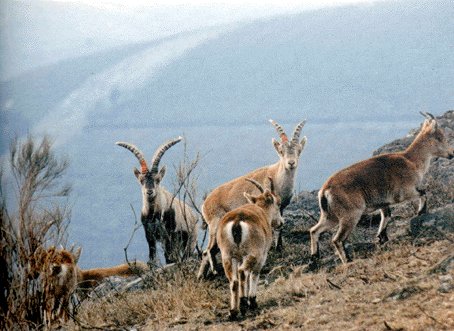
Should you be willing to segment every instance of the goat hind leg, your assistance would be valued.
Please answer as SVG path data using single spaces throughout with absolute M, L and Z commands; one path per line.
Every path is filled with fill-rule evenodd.
M 319 236 L 324 232 L 334 227 L 337 223 L 328 219 L 326 214 L 321 214 L 319 222 L 310 229 L 311 243 L 311 259 L 309 265 L 309 269 L 312 270 L 318 269 L 318 262 L 320 254 L 319 253 Z
M 226 275 L 229 280 L 230 286 L 230 295 L 231 293 L 230 302 L 230 307 L 229 320 L 236 320 L 239 312 L 239 304 L 240 306 L 239 297 L 239 285 L 240 287 L 238 276 L 238 262 L 236 259 L 228 257 L 229 258 L 223 258 L 223 262 L 224 270 Z
M 201 264 L 197 275 L 197 279 L 200 279 L 206 276 L 205 275 L 209 265 L 211 271 L 215 276 L 217 273 L 215 267 L 216 260 L 215 256 L 217 252 L 216 237 L 216 229 L 208 224 L 207 230 L 209 234 L 209 238 L 207 248 L 203 251 Z
M 343 264 L 347 264 L 352 259 L 346 255 L 344 247 L 344 241 L 347 239 L 354 227 L 355 223 L 351 223 L 347 221 L 348 222 L 341 222 L 338 230 L 332 241 L 337 253 L 341 260 Z
M 240 312 L 244 317 L 246 313 L 248 308 L 248 294 L 249 290 L 248 288 L 248 284 L 250 273 L 246 270 L 240 267 L 238 272 L 240 285 L 239 286 L 240 308 Z

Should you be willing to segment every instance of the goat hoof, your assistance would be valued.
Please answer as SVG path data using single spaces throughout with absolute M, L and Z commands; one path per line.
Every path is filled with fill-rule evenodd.
M 251 297 L 249 300 L 249 309 L 252 310 L 256 310 L 258 309 L 257 300 L 256 302 L 256 297 Z
M 376 243 L 380 245 L 384 245 L 385 243 L 389 241 L 389 239 L 386 233 L 383 233 L 379 235 L 376 238 Z
M 317 271 L 319 268 L 319 260 L 317 256 L 316 255 L 312 255 L 309 262 L 308 266 L 308 270 L 311 271 Z
M 428 211 L 426 207 L 422 209 L 419 211 L 418 210 L 417 216 L 420 216 L 428 213 Z
M 238 312 L 239 314 L 238 310 L 230 310 L 229 317 L 229 319 L 230 321 L 234 321 L 238 320 Z
M 245 315 L 249 307 L 248 302 L 248 301 L 247 297 L 243 297 L 241 298 L 240 299 L 240 311 L 243 316 Z

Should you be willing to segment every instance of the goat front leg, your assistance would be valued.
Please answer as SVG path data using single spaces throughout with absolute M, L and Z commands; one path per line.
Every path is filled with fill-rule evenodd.
M 419 194 L 419 202 L 418 213 L 417 211 L 418 216 L 424 214 L 428 212 L 427 207 L 427 201 L 426 190 L 422 189 L 417 189 L 417 191 Z
M 259 308 L 258 307 L 256 299 L 257 293 L 257 289 L 259 278 L 259 272 L 252 271 L 249 276 L 249 283 L 250 281 L 248 297 L 249 297 L 249 307 L 251 310 L 255 310 Z
M 149 250 L 149 261 L 152 265 L 153 264 L 155 263 L 156 253 L 156 225 L 152 221 L 147 218 L 143 216 L 142 217 L 142 224 L 144 228 L 146 238 Z
M 377 234 L 378 244 L 382 244 L 386 243 L 389 239 L 387 235 L 387 225 L 391 217 L 391 210 L 389 206 L 386 207 L 381 209 L 380 208 L 381 218 L 381 219 L 379 227 Z
M 274 249 L 278 252 L 282 252 L 283 248 L 283 244 L 282 231 L 281 229 L 276 229 L 278 230 L 274 230 L 273 233 Z

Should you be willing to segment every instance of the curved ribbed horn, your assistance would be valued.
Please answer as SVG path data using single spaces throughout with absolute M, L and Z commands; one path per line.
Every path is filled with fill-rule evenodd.
M 180 135 L 179 137 L 168 141 L 163 144 L 158 148 L 153 156 L 152 160 L 151 173 L 155 175 L 158 171 L 159 163 L 162 157 L 167 150 L 174 145 L 179 142 L 183 139 Z
M 272 177 L 269 176 L 268 178 L 270 183 L 270 189 L 271 193 L 275 194 L 273 193 L 275 193 L 274 189 L 275 191 L 274 183 Z
M 293 135 L 292 142 L 297 143 L 298 143 L 299 138 L 301 131 L 304 126 L 306 122 L 306 120 L 304 120 L 298 124 L 295 128 Z
M 281 126 L 276 122 L 274 120 L 270 119 L 269 121 L 276 129 L 281 139 L 281 142 L 284 143 L 288 141 L 288 138 L 285 132 Z
M 260 191 L 262 193 L 264 193 L 264 190 L 261 184 L 258 183 L 258 182 L 251 178 L 248 178 L 244 179 L 250 182 L 256 186 Z
M 429 119 L 435 119 L 435 116 L 430 113 L 426 112 L 424 112 L 420 111 L 420 114 L 426 118 Z
M 118 145 L 127 149 L 133 153 L 136 156 L 140 163 L 141 167 L 141 173 L 144 174 L 148 171 L 148 168 L 145 160 L 144 155 L 136 146 L 125 142 L 116 142 L 116 145 Z

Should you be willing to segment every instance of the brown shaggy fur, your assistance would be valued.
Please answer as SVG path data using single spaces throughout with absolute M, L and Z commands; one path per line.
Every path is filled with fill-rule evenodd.
M 230 284 L 231 296 L 231 303 L 230 318 L 235 319 L 240 311 L 244 314 L 248 308 L 253 309 L 257 308 L 256 298 L 257 286 L 260 272 L 267 259 L 268 252 L 271 247 L 273 236 L 272 227 L 277 228 L 283 224 L 283 220 L 280 214 L 280 198 L 266 189 L 261 195 L 254 197 L 244 193 L 250 203 L 230 211 L 221 219 L 217 233 L 217 241 L 221 251 L 224 270 Z
M 433 157 L 453 158 L 454 154 L 454 149 L 450 147 L 442 129 L 438 125 L 434 118 L 424 121 L 421 130 L 412 143 L 405 151 L 380 155 L 357 163 L 332 175 L 324 184 L 319 192 L 319 201 L 321 212 L 320 220 L 311 230 L 311 241 L 312 267 L 315 268 L 318 254 L 318 238 L 321 233 L 339 224 L 339 228 L 332 241 L 339 256 L 343 263 L 347 263 L 348 259 L 343 248 L 343 244 L 357 224 L 362 214 L 380 209 L 382 217 L 377 236 L 380 243 L 387 242 L 386 226 L 390 218 L 390 205 L 419 198 L 420 202 L 418 214 L 424 213 L 426 209 L 426 200 L 425 191 L 419 187 Z
M 76 265 L 80 254 L 80 249 L 74 254 L 64 249 L 57 249 L 53 246 L 48 249 L 42 249 L 38 251 L 35 258 L 30 261 L 32 273 L 36 276 L 40 276 L 43 282 L 44 293 L 43 294 L 45 305 L 44 309 L 45 313 L 45 320 L 48 325 L 69 320 L 69 309 L 70 299 L 77 287 L 83 287 L 85 288 L 95 286 L 98 282 L 107 277 L 115 275 L 127 277 L 148 270 L 148 266 L 142 262 L 132 265 L 124 264 L 109 268 L 102 268 L 83 270 Z

